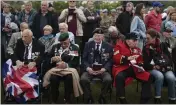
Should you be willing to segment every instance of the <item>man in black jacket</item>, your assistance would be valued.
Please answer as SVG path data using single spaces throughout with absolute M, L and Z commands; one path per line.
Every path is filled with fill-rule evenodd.
M 98 28 L 93 32 L 94 34 L 94 40 L 86 43 L 84 50 L 83 57 L 83 63 L 84 69 L 83 73 L 81 77 L 81 81 L 80 81 L 83 88 L 84 94 L 86 101 L 86 102 L 84 103 L 89 104 L 93 103 L 93 98 L 91 94 L 90 83 L 91 80 L 96 77 L 101 79 L 103 83 L 102 82 L 102 86 L 103 84 L 100 96 L 98 101 L 99 101 L 100 104 L 105 104 L 106 102 L 105 97 L 107 93 L 108 89 L 111 85 L 112 79 L 110 73 L 111 73 L 112 65 L 113 48 L 107 43 L 103 41 L 103 30 L 99 28 Z
M 70 41 L 68 33 L 62 33 L 59 38 L 59 41 L 62 43 L 59 43 L 53 46 L 51 52 L 48 57 L 49 60 L 51 64 L 50 64 L 52 69 L 54 67 L 61 69 L 70 68 L 74 68 L 76 69 L 79 65 L 79 50 L 78 46 L 74 45 L 75 44 L 70 43 Z M 65 103 L 71 103 L 71 95 L 73 87 L 73 81 L 71 73 L 63 76 L 54 75 L 51 75 L 50 81 L 51 83 L 52 102 L 52 103 L 56 103 L 59 95 L 59 91 L 58 90 L 60 81 L 63 80 L 64 80 L 65 96 Z
M 12 57 L 13 64 L 16 64 L 17 68 L 20 68 L 24 65 L 28 65 L 29 69 L 32 68 L 36 66 L 38 70 L 40 69 L 40 65 L 43 58 L 44 53 L 45 49 L 44 45 L 39 42 L 31 37 L 33 37 L 33 34 L 31 30 L 27 29 L 25 29 L 22 34 L 22 39 L 18 39 L 17 44 L 16 42 L 16 47 L 14 51 L 14 53 Z
M 48 10 L 48 3 L 46 1 L 42 1 L 41 4 L 41 8 L 37 14 L 35 15 L 32 26 L 32 32 L 34 33 L 34 37 L 37 39 L 39 39 L 42 35 L 43 37 L 43 27 L 47 25 L 48 25 L 52 26 L 53 30 L 53 33 L 51 33 L 55 35 L 58 31 L 59 27 L 58 29 L 58 20 L 56 15 L 49 11 Z

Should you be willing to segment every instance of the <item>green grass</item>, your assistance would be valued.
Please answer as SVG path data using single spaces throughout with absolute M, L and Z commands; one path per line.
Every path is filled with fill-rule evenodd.
M 137 85 L 135 84 L 137 83 L 135 80 L 134 82 L 126 87 L 126 96 L 128 103 L 133 104 L 139 104 L 140 97 L 140 93 L 141 87 L 139 83 L 139 90 L 137 93 L 136 89 Z M 96 83 L 91 85 L 92 93 L 95 103 L 96 104 L 98 104 L 97 100 L 98 100 L 101 89 L 101 85 L 100 83 Z M 168 92 L 167 87 L 163 87 L 162 92 L 162 104 L 168 104 L 168 94 L 167 94 Z M 111 98 L 111 102 L 109 101 L 110 97 L 108 93 L 106 98 L 107 100 L 107 101 L 110 105 L 110 103 L 112 104 L 116 104 L 116 90 L 117 89 L 113 88 Z M 58 102 L 56 103 L 60 104 L 63 104 L 64 102 L 63 98 L 64 94 L 64 86 L 63 81 L 60 85 L 60 89 L 59 87 L 60 92 L 60 96 L 58 98 Z M 48 100 L 49 96 L 48 94 L 47 97 L 48 98 L 44 98 L 42 103 L 45 104 L 49 104 Z M 83 98 L 84 97 L 80 96 L 78 102 L 78 104 L 83 104 Z M 76 104 L 77 102 L 76 98 L 72 96 L 72 103 Z M 4 98 L 3 94 L 2 96 L 3 90 L 1 90 L 1 91 L 1 100 L 5 99 Z M 152 104 L 153 104 L 153 98 L 152 98 L 149 103 Z M 152 88 L 153 93 L 154 95 L 154 89 Z M 118 101 L 117 103 L 119 103 Z
M 140 93 L 141 87 L 139 83 L 139 90 L 137 93 L 136 89 L 137 85 L 135 84 L 137 83 L 135 80 L 134 82 L 126 87 L 126 96 L 128 103 L 133 104 L 139 104 L 140 98 Z M 95 84 L 93 84 L 91 85 L 93 98 L 94 98 L 95 104 L 99 104 L 98 103 L 97 99 L 98 100 L 101 89 L 101 84 L 99 83 Z M 110 97 L 108 93 L 106 98 L 108 102 L 108 104 L 115 104 L 120 103 L 118 102 L 116 103 L 116 90 L 114 87 L 112 92 L 111 99 L 111 103 L 109 99 L 111 98 Z M 167 87 L 163 87 L 162 92 L 162 104 L 168 104 L 168 100 Z M 61 104 L 65 103 L 64 102 L 63 99 L 64 93 L 65 92 L 61 90 L 64 90 L 64 86 L 63 83 L 61 83 L 60 88 L 60 97 L 59 95 L 58 102 L 56 103 Z M 81 95 L 79 98 L 78 104 L 83 104 L 83 98 Z M 76 104 L 76 101 L 77 103 L 75 96 L 74 98 L 72 94 L 72 103 Z M 48 99 L 45 98 L 43 101 L 43 104 L 47 104 L 48 103 Z M 150 104 L 154 104 L 153 101 L 154 99 L 152 98 L 149 103 Z M 153 93 L 153 97 L 154 95 L 154 90 L 152 87 L 153 91 L 152 89 Z

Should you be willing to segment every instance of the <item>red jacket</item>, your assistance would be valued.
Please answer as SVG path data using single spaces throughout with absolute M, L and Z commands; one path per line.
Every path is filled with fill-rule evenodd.
M 147 15 L 145 17 L 145 22 L 147 29 L 153 28 L 154 29 L 159 32 L 160 32 L 161 28 L 162 21 L 162 17 L 161 14 L 156 15 L 154 11 L 152 11 Z
M 112 73 L 114 80 L 114 84 L 112 85 L 116 86 L 115 82 L 116 76 L 118 73 L 127 69 L 131 66 L 132 66 L 135 73 L 136 74 L 136 78 L 146 81 L 148 81 L 148 79 L 150 75 L 149 73 L 145 71 L 143 72 L 138 72 L 138 69 L 135 67 L 130 64 L 132 63 L 128 62 L 127 64 L 122 64 L 122 57 L 124 56 L 128 57 L 134 55 L 140 55 L 136 60 L 137 64 L 139 63 L 143 63 L 142 55 L 141 54 L 141 50 L 138 48 L 131 49 L 127 46 L 125 42 L 119 41 L 114 48 L 113 62 L 114 62 L 113 66 Z M 133 79 L 134 78 L 130 78 L 130 77 L 126 79 L 126 85 L 130 83 Z

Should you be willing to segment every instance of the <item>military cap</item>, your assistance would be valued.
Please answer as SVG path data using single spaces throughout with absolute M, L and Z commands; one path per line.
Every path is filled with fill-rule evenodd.
M 69 38 L 69 34 L 67 33 L 62 33 L 61 35 L 60 33 L 59 40 L 60 41 L 64 41 L 68 39 Z
M 127 33 L 126 36 L 126 40 L 130 39 L 137 40 L 139 39 L 138 35 L 136 33 L 132 32 L 131 33 Z
M 98 34 L 103 34 L 103 30 L 100 28 L 96 28 L 93 32 L 93 34 L 97 33 Z

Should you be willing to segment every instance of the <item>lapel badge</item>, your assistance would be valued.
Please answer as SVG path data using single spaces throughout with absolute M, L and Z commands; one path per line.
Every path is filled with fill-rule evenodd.
M 104 47 L 103 49 L 102 47 L 102 53 L 106 52 L 105 51 Z
M 133 53 L 138 53 L 137 49 L 134 49 Z
M 119 54 L 119 50 L 118 49 L 115 53 L 114 51 L 114 55 L 115 55 Z

